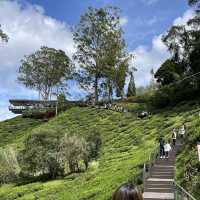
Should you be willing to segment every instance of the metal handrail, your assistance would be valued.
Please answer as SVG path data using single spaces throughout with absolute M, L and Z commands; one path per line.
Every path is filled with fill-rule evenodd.
M 149 154 L 149 158 L 147 162 L 145 164 L 144 162 L 143 173 L 143 184 L 145 188 L 145 182 L 147 181 L 145 181 L 150 175 L 151 169 L 155 162 L 158 155 L 159 149 L 159 147 L 157 147 L 153 150 L 155 151 L 153 151 Z
M 175 189 L 175 199 L 178 200 L 197 200 L 195 198 L 182 187 L 177 183 L 174 181 Z

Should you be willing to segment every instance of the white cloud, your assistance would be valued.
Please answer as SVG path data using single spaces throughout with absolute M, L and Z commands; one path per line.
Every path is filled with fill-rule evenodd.
M 128 22 L 128 17 L 126 16 L 124 16 L 120 18 L 120 22 L 121 26 L 125 26 Z
M 178 17 L 178 18 L 174 20 L 173 24 L 176 25 L 186 25 L 189 19 L 193 18 L 195 15 L 195 11 L 191 9 L 190 9 L 186 11 L 182 17 Z
M 165 46 L 162 42 L 161 37 L 161 35 L 154 37 L 152 41 L 152 46 L 153 47 L 149 48 L 145 46 L 140 46 L 133 51 L 133 53 L 135 56 L 135 65 L 138 70 L 135 74 L 136 84 L 138 86 L 143 86 L 148 84 L 151 78 L 150 74 L 150 70 L 153 68 L 155 71 L 169 56 L 169 52 L 168 54 L 167 49 Z
M 22 6 L 19 2 L 9 1 L 0 1 L 0 24 L 2 25 L 2 29 L 8 34 L 9 38 L 9 42 L 6 44 L 0 44 L 0 94 L 1 100 L 4 104 L 4 109 L 2 106 L 0 109 L 0 113 L 1 119 L 5 118 L 11 115 L 5 107 L 8 103 L 8 99 L 13 97 L 18 98 L 29 98 L 36 97 L 35 92 L 28 90 L 21 86 L 16 82 L 17 76 L 16 72 L 20 64 L 20 61 L 24 56 L 29 54 L 40 48 L 42 46 L 48 46 L 64 50 L 70 57 L 74 51 L 74 45 L 72 35 L 67 24 L 54 19 L 54 18 L 45 15 L 44 9 L 39 6 L 27 4 Z
M 136 48 L 133 52 L 135 56 L 135 65 L 138 70 L 135 74 L 136 84 L 138 86 L 144 86 L 148 84 L 151 78 L 150 71 L 152 68 L 156 71 L 160 66 L 170 55 L 167 49 L 162 41 L 162 34 L 158 36 L 156 36 L 153 38 L 151 47 L 145 46 L 140 46 Z M 189 19 L 191 19 L 195 14 L 193 10 L 187 10 L 183 15 L 182 17 L 178 17 L 178 18 L 174 20 L 173 25 L 185 25 Z

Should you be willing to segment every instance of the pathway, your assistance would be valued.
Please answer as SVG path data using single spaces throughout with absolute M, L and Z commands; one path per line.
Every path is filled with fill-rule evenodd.
M 174 185 L 175 169 L 176 151 L 177 147 L 170 152 L 170 155 L 168 159 L 162 159 L 158 158 L 151 169 L 149 177 L 146 179 L 145 183 L 144 192 L 143 197 L 144 195 L 144 200 L 174 200 Z

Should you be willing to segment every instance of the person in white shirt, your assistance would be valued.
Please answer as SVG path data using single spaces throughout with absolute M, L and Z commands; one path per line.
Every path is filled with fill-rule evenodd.
M 185 124 L 183 124 L 180 129 L 179 132 L 181 138 L 184 138 L 186 132 L 186 128 Z
M 171 151 L 171 147 L 170 142 L 169 140 L 164 146 L 165 156 L 165 158 L 169 158 L 169 152 Z
M 176 144 L 177 135 L 176 128 L 173 128 L 172 132 L 172 136 L 173 146 L 177 145 Z

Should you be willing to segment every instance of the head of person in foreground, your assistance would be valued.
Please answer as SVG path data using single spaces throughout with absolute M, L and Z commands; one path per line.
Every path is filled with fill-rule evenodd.
M 128 183 L 121 185 L 114 193 L 112 199 L 113 200 L 143 200 L 142 194 L 133 183 Z

